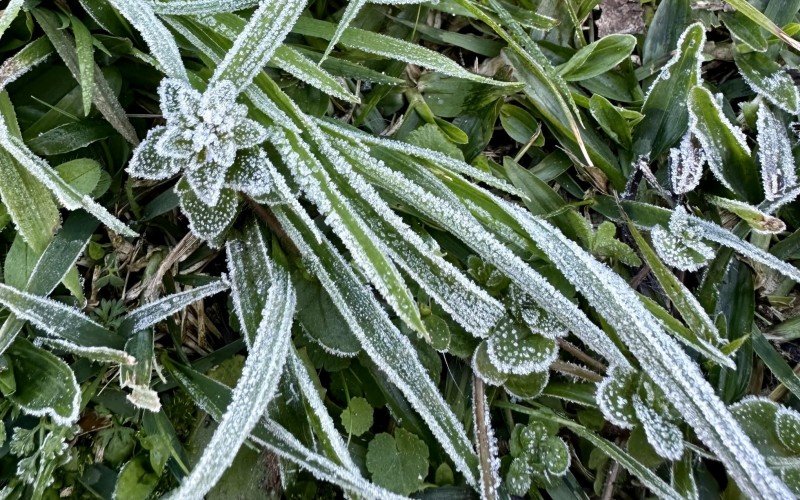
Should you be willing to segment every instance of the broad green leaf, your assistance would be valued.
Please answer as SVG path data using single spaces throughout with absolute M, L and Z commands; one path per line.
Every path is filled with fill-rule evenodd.
M 77 17 L 71 17 L 70 20 L 73 29 L 73 33 L 76 43 L 76 48 L 80 78 L 84 109 L 84 116 L 88 116 L 91 109 L 92 99 L 92 94 L 94 86 L 94 68 L 93 39 L 91 34 L 84 24 Z
M 734 39 L 756 52 L 765 52 L 769 46 L 760 26 L 751 20 L 741 12 L 735 12 L 727 12 L 720 14 L 720 18 L 728 29 Z M 735 58 L 739 53 L 734 54 Z
M 348 433 L 356 436 L 360 436 L 369 430 L 373 422 L 373 409 L 366 399 L 359 397 L 354 397 L 349 400 L 348 405 L 342 412 L 340 417 L 342 425 Z
M 5 395 L 9 400 L 28 414 L 36 416 L 49 416 L 57 423 L 65 426 L 74 424 L 79 416 L 81 393 L 73 372 L 66 363 L 54 355 L 32 344 L 23 338 L 18 338 L 7 352 L 13 368 L 16 386 L 15 393 Z
M 509 104 L 505 104 L 501 107 L 500 114 L 500 120 L 504 130 L 508 133 L 510 137 L 519 143 L 525 145 L 534 139 L 534 146 L 540 146 L 544 144 L 544 138 L 540 134 L 535 140 L 534 136 L 540 133 L 540 126 L 530 113 L 521 107 Z
M 175 494 L 176 498 L 199 498 L 207 494 L 230 465 L 249 434 L 258 423 L 267 404 L 275 394 L 291 341 L 291 331 L 296 301 L 293 287 L 288 274 L 284 269 L 267 261 L 266 266 L 272 271 L 266 276 L 255 278 L 238 275 L 237 289 L 249 295 L 262 291 L 261 281 L 266 278 L 269 282 L 262 309 L 237 311 L 245 316 L 238 318 L 241 324 L 254 322 L 245 320 L 247 315 L 255 315 L 261 318 L 250 342 L 249 353 L 240 378 L 231 396 L 231 401 L 204 453 L 190 475 L 182 481 Z M 241 270 L 244 253 L 256 251 L 262 259 L 266 257 L 264 248 L 246 249 L 242 240 L 227 243 L 228 260 L 239 262 L 234 266 Z M 248 289 L 256 282 L 257 290 Z
M 784 42 L 796 51 L 800 51 L 800 43 L 795 40 L 788 35 L 770 19 L 746 0 L 726 0 L 726 2 L 749 19 Z
M 648 27 L 642 50 L 642 61 L 644 65 L 651 64 L 658 61 L 662 58 L 667 57 L 676 45 L 681 33 L 690 22 L 692 12 L 689 0 L 664 0 L 659 3 L 655 14 Z
M 386 433 L 377 434 L 369 444 L 366 457 L 366 466 L 376 483 L 400 494 L 407 495 L 419 490 L 428 472 L 428 459 L 429 453 L 427 445 L 415 435 L 401 428 L 396 428 L 394 436 Z
M 617 108 L 610 103 L 607 99 L 598 94 L 594 94 L 590 100 L 590 112 L 606 134 L 619 144 L 629 150 L 632 144 L 631 129 L 631 125 L 624 117 Z
M 559 75 L 566 81 L 581 81 L 597 76 L 608 71 L 629 57 L 636 45 L 636 38 L 631 35 L 623 34 L 611 34 L 583 47 L 571 57 L 568 61 L 558 68 Z
M 742 53 L 734 53 L 734 59 L 744 81 L 759 95 L 790 114 L 797 114 L 800 109 L 800 94 L 791 76 L 774 60 L 770 56 L 756 52 Z
M 34 153 L 45 156 L 50 156 L 68 153 L 87 146 L 97 141 L 108 138 L 114 133 L 113 128 L 104 120 L 85 119 L 79 122 L 73 122 L 62 125 L 47 131 L 28 141 L 28 145 Z
M 32 153 L 21 140 L 10 133 L 6 119 L 1 119 L 0 124 L 0 147 L 15 158 L 29 173 L 48 188 L 65 208 L 72 210 L 82 208 L 96 217 L 114 231 L 125 236 L 136 236 L 137 234 L 112 215 L 103 207 L 86 196 L 81 194 L 64 181 L 45 161 Z
M 139 455 L 125 464 L 120 471 L 114 490 L 114 498 L 124 498 L 132 500 L 144 500 L 148 498 L 155 489 L 158 483 L 159 477 L 150 467 L 146 455 Z
M 80 158 L 60 164 L 55 168 L 58 173 L 70 186 L 83 195 L 90 195 L 96 188 L 101 178 L 102 174 L 100 164 L 93 160 L 85 158 Z
M 690 90 L 701 81 L 700 66 L 705 38 L 705 29 L 701 23 L 694 23 L 685 30 L 678 41 L 674 56 L 670 60 L 662 69 L 658 76 L 652 83 L 645 97 L 641 111 L 644 117 L 637 125 L 634 132 L 634 153 L 645 154 L 652 158 L 657 157 L 678 141 L 687 129 L 688 113 L 686 105 Z

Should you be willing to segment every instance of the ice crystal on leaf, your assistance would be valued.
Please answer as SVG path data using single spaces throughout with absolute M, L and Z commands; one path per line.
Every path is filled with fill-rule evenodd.
M 192 231 L 201 238 L 213 241 L 227 228 L 235 216 L 239 201 L 238 191 L 258 199 L 267 196 L 273 189 L 269 160 L 265 151 L 257 146 L 266 139 L 267 130 L 252 119 L 247 118 L 247 107 L 236 102 L 237 91 L 230 82 L 224 81 L 213 84 L 202 94 L 183 81 L 169 78 L 163 81 L 159 88 L 162 110 L 167 122 L 166 126 L 153 128 L 135 151 L 128 167 L 131 176 L 151 180 L 164 180 L 181 172 L 185 177 L 175 186 L 182 208 L 188 217 Z
M 555 435 L 557 428 L 551 428 L 538 421 L 533 421 L 526 426 L 517 425 L 512 432 L 509 442 L 510 454 L 513 458 L 508 470 L 505 482 L 510 494 L 521 496 L 525 496 L 532 484 L 546 488 L 552 486 L 559 478 L 564 476 L 569 468 L 570 462 L 570 455 L 569 448 L 564 440 Z
M 668 228 L 657 226 L 653 228 L 652 235 L 654 248 L 665 263 L 679 269 L 689 271 L 695 271 L 704 265 L 714 256 L 714 251 L 710 246 L 702 242 L 704 231 L 699 227 L 691 223 L 688 212 L 682 207 L 678 207 L 671 215 Z
M 554 340 L 529 331 L 520 324 L 505 318 L 496 328 L 494 332 L 487 342 L 487 353 L 490 361 L 495 367 L 508 374 L 526 375 L 535 372 L 545 371 L 558 355 L 558 347 Z
M 673 192 L 677 194 L 682 194 L 687 193 L 696 188 L 699 183 L 703 173 L 703 166 L 706 161 L 705 153 L 696 137 L 691 132 L 687 132 L 682 139 L 679 146 L 670 150 L 670 178 Z
M 790 202 L 798 193 L 795 189 L 798 183 L 792 149 L 785 127 L 779 119 L 763 102 L 759 108 L 757 115 L 758 144 L 759 148 L 758 155 L 761 166 L 761 173 L 765 198 L 771 202 L 781 199 L 782 204 Z M 789 192 L 793 192 L 792 198 L 785 197 Z

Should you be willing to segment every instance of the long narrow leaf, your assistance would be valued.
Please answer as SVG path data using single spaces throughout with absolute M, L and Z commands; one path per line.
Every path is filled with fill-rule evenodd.
M 136 309 L 128 314 L 119 329 L 123 332 L 137 332 L 150 327 L 173 314 L 182 310 L 190 304 L 209 296 L 228 289 L 228 284 L 225 279 L 221 279 L 189 290 L 164 297 L 156 301 L 148 303 Z
M 169 77 L 187 80 L 188 77 L 175 39 L 157 17 L 149 3 L 143 0 L 108 0 L 112 5 L 139 31 L 147 44 L 152 54 Z
M 260 72 L 273 55 L 276 49 L 289 32 L 306 6 L 307 0 L 264 0 L 250 17 L 249 21 L 235 41 L 232 47 L 218 66 L 212 78 L 212 82 L 231 81 L 239 91 L 248 86 L 252 81 L 256 74 Z
M 240 378 L 231 398 L 231 402 L 219 423 L 199 462 L 188 477 L 184 479 L 175 494 L 175 498 L 201 498 L 213 487 L 233 461 L 239 449 L 258 422 L 277 388 L 281 372 L 285 363 L 291 338 L 291 329 L 296 301 L 295 293 L 287 272 L 278 266 L 274 266 L 263 311 L 245 311 L 243 313 L 261 315 L 261 322 L 254 338 Z M 241 261 L 245 249 L 239 240 L 227 244 L 228 259 Z M 247 281 L 241 285 L 248 286 Z
M 65 181 L 42 159 L 31 152 L 20 139 L 11 134 L 5 119 L 0 119 L 0 147 L 12 156 L 38 180 L 44 184 L 55 196 L 64 207 L 70 210 L 82 208 L 96 217 L 114 231 L 124 236 L 134 237 L 138 235 L 134 231 L 117 219 L 104 208 L 89 197 L 78 192 Z

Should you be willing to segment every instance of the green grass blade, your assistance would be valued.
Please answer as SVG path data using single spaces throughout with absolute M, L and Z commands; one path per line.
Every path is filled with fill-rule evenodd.
M 10 0 L 3 10 L 2 15 L 0 15 L 0 37 L 1 37 L 20 11 L 24 3 L 24 0 Z

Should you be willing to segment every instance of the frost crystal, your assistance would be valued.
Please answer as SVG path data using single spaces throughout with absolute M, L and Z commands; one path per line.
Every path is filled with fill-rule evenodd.
M 795 169 L 795 164 L 791 145 L 783 123 L 778 118 L 763 102 L 759 108 L 757 115 L 757 125 L 758 135 L 757 140 L 759 148 L 758 155 L 761 166 L 761 173 L 764 191 L 766 200 L 771 202 L 781 198 L 783 203 L 788 203 L 792 199 L 786 199 L 785 195 L 796 187 L 798 181 Z M 796 191 L 793 196 L 798 196 Z
M 677 207 L 670 218 L 668 229 L 658 225 L 652 229 L 653 247 L 665 263 L 679 269 L 689 271 L 695 271 L 701 267 L 714 256 L 714 251 L 710 246 L 702 242 L 704 231 L 696 225 L 690 222 L 689 215 L 685 208 Z
M 677 194 L 682 194 L 687 193 L 696 188 L 699 183 L 703 173 L 703 166 L 706 161 L 705 154 L 698 140 L 691 132 L 687 132 L 681 141 L 679 147 L 670 149 L 670 176 L 673 192 Z

